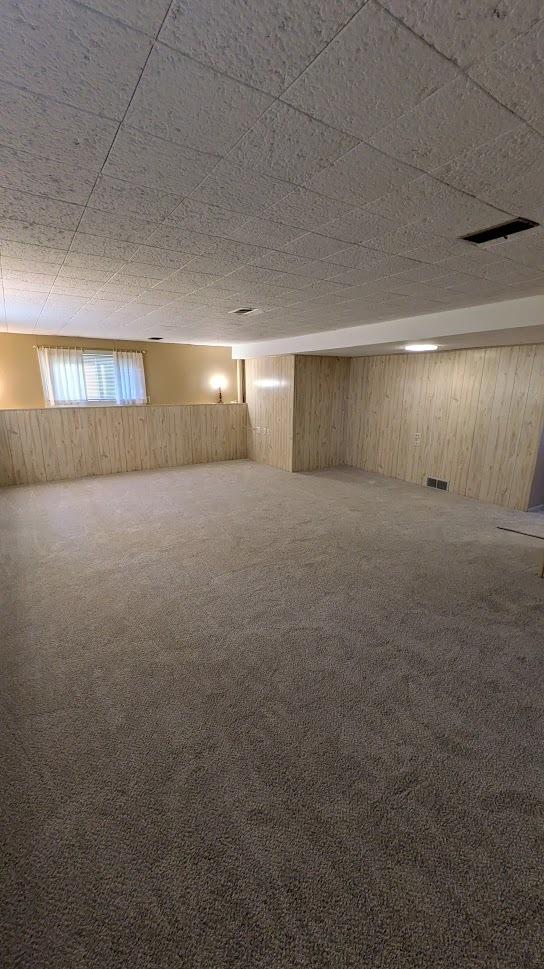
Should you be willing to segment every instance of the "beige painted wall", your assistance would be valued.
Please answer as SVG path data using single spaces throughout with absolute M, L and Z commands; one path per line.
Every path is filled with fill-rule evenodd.
M 0 409 L 43 408 L 45 405 L 35 344 L 51 346 L 106 348 L 145 350 L 144 362 L 147 390 L 151 404 L 163 405 L 189 403 L 214 403 L 217 394 L 209 385 L 210 378 L 217 373 L 225 374 L 229 382 L 223 396 L 225 401 L 237 400 L 237 362 L 232 360 L 230 348 L 132 341 L 113 341 L 55 336 L 37 337 L 31 334 L 0 334 Z

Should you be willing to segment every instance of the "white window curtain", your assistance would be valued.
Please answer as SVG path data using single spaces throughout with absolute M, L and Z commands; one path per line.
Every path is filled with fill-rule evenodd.
M 38 353 L 43 386 L 47 406 L 78 405 L 86 405 L 87 399 L 82 351 L 74 349 L 56 349 L 40 348 Z
M 117 404 L 142 404 L 146 402 L 146 391 L 143 358 L 142 353 L 127 351 L 114 351 Z
M 146 387 L 142 353 L 131 351 L 95 351 L 91 350 L 39 348 L 38 353 L 46 406 L 132 405 L 146 403 Z

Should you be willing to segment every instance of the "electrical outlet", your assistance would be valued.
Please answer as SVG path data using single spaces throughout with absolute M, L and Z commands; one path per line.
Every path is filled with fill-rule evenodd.
M 418 447 L 421 446 L 421 432 L 416 432 L 414 438 L 414 446 Z

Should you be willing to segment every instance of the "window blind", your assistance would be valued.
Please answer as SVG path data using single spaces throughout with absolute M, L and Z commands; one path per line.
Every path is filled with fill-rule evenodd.
M 83 350 L 83 365 L 87 403 L 117 403 L 116 371 L 113 351 L 91 351 Z

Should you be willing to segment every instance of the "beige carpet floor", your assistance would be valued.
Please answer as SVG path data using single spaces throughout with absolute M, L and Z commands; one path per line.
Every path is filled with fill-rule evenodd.
M 346 469 L 295 476 L 247 462 L 231 463 L 8 489 L 0 493 L 2 630 L 1 679 L 2 965 L 7 969 L 323 969 L 525 969 L 541 967 L 544 948 L 544 581 L 539 578 L 544 543 L 498 530 L 496 525 L 538 526 L 538 518 Z

